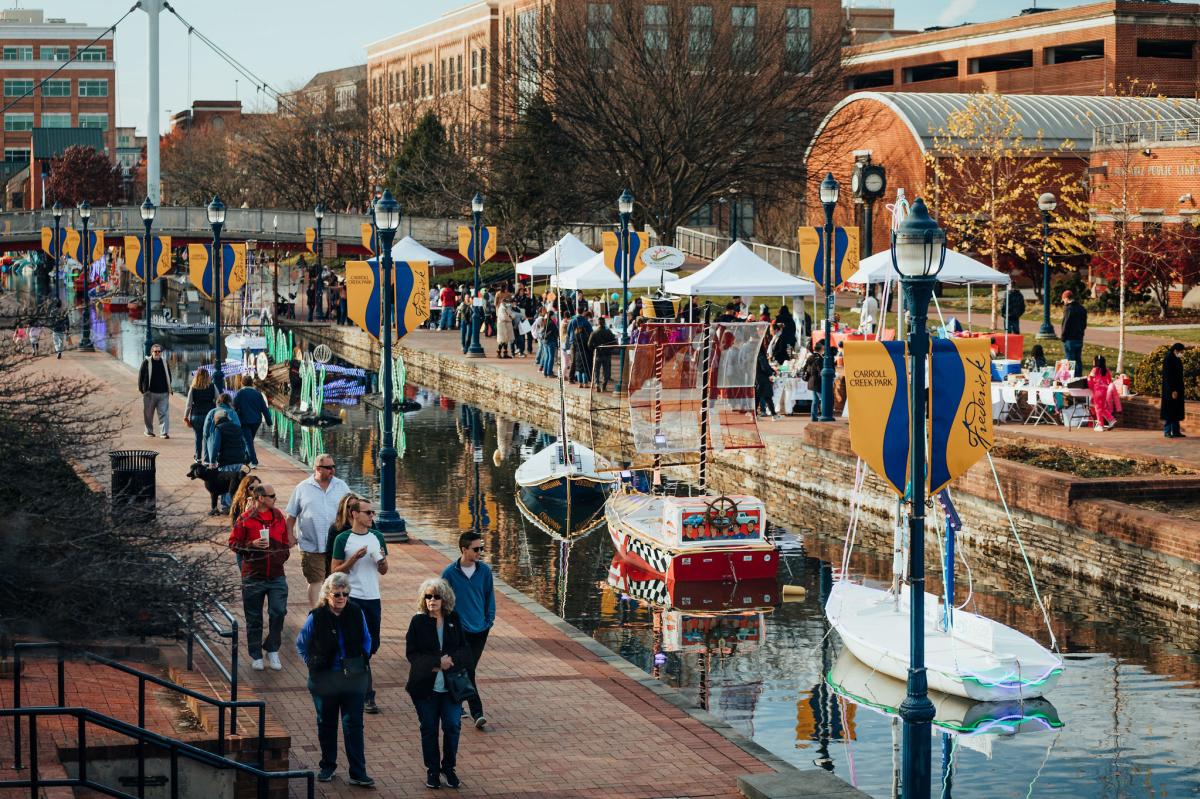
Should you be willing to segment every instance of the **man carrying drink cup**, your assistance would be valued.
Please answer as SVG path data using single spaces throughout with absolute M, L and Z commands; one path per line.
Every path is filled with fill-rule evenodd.
M 360 606 L 366 618 L 371 640 L 371 657 L 378 651 L 380 642 L 381 609 L 380 576 L 388 572 L 387 549 L 382 533 L 373 527 L 375 512 L 370 500 L 360 499 L 349 508 L 351 527 L 337 536 L 333 545 L 331 571 L 345 573 L 349 577 L 351 598 Z M 371 714 L 379 713 L 373 686 L 373 677 L 368 669 L 368 683 L 363 712 Z
M 235 523 L 231 531 L 228 547 L 241 557 L 242 594 L 246 628 L 246 641 L 254 670 L 264 670 L 264 649 L 267 663 L 276 672 L 282 669 L 279 652 L 287 607 L 288 589 L 283 567 L 297 541 L 289 535 L 285 516 L 275 507 L 276 494 L 274 486 L 263 484 L 253 488 L 253 503 Z M 264 599 L 267 605 L 268 623 L 267 634 L 264 639 L 262 614 Z

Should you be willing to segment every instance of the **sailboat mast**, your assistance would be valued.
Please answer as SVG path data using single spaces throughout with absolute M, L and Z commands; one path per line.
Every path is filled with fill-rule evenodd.
M 699 487 L 702 494 L 707 493 L 707 481 L 709 438 L 709 421 L 711 353 L 712 346 L 711 331 L 711 305 L 706 305 L 703 318 L 702 341 L 701 391 L 700 438 Z

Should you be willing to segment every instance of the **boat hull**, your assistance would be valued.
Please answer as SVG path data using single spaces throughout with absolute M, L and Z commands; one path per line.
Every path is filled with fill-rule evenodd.
M 603 482 L 579 476 L 557 476 L 548 479 L 537 485 L 521 486 L 521 493 L 537 503 L 565 506 L 569 496 L 572 506 L 597 508 L 604 502 L 607 489 L 611 486 L 611 482 Z
M 926 603 L 925 645 L 928 688 L 944 693 L 979 701 L 991 702 L 1037 698 L 1052 690 L 1063 672 L 1063 660 L 1024 634 L 976 614 L 956 610 L 953 634 L 937 628 L 940 615 L 935 597 Z M 834 584 L 826 604 L 826 615 L 850 652 L 869 668 L 906 681 L 909 664 L 909 610 L 907 601 L 899 601 L 887 591 L 842 580 Z

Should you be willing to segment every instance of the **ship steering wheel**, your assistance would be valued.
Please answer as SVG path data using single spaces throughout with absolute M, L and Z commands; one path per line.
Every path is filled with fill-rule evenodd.
M 714 532 L 726 533 L 734 527 L 738 507 L 735 501 L 724 494 L 705 504 L 705 526 L 710 535 Z M 718 523 L 718 519 L 726 520 L 724 524 Z

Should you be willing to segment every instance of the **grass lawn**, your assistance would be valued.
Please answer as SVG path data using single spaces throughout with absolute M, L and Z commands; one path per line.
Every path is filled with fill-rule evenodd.
M 1195 312 L 1176 309 L 1172 315 L 1164 319 L 1159 317 L 1158 307 L 1153 302 L 1142 305 L 1132 305 L 1127 308 L 1126 324 L 1171 324 L 1200 322 L 1200 316 Z M 966 287 L 947 287 L 939 301 L 943 308 L 965 311 L 967 306 Z M 972 288 L 971 303 L 973 314 L 989 314 L 991 305 L 990 294 L 991 289 L 987 285 Z M 1120 318 L 1116 313 L 1089 309 L 1089 326 L 1117 327 Z M 1021 316 L 1023 320 L 1040 322 L 1042 318 L 1042 305 L 1034 300 L 1026 299 L 1026 312 Z M 1063 309 L 1060 304 L 1051 304 L 1051 320 L 1056 325 L 1060 323 Z M 998 299 L 998 316 L 1003 316 L 1004 300 L 1004 291 L 1000 291 Z

